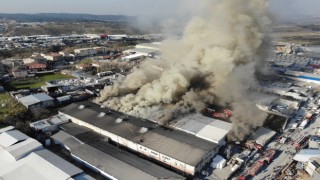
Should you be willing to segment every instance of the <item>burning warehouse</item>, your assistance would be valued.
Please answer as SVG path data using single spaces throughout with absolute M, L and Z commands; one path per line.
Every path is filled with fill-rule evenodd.
M 163 165 L 190 175 L 194 175 L 198 172 L 216 155 L 219 146 L 213 142 L 207 141 L 186 133 L 162 127 L 156 123 L 146 120 L 136 118 L 103 108 L 96 104 L 87 102 L 85 106 L 78 103 L 72 104 L 60 110 L 59 113 L 64 114 L 70 118 L 73 123 L 89 128 L 96 132 L 108 137 L 109 141 L 121 145 L 130 150 L 143 155 L 150 159 L 157 161 Z

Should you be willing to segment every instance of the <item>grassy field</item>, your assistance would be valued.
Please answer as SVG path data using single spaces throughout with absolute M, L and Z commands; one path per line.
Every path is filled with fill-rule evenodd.
M 45 75 L 34 78 L 29 78 L 28 80 L 20 81 L 13 81 L 10 85 L 18 89 L 25 88 L 39 88 L 44 85 L 45 85 L 47 81 L 57 80 L 66 79 L 74 78 L 73 76 L 60 74 L 52 74 L 48 75 Z
M 9 116 L 11 116 L 16 115 L 22 113 L 26 111 L 26 108 L 15 100 L 9 95 L 5 93 L 0 93 L 0 121 Z

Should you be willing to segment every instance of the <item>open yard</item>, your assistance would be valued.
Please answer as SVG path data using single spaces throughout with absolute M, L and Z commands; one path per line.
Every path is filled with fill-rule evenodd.
M 32 78 L 29 78 L 25 80 L 16 80 L 12 82 L 11 83 L 10 85 L 15 88 L 19 89 L 26 88 L 31 88 L 31 89 L 35 88 L 39 88 L 44 85 L 45 85 L 47 81 L 57 80 L 66 79 L 74 78 L 73 76 L 61 74 L 57 73 L 58 74 L 52 74 L 40 76 Z
M 0 121 L 1 121 L 5 118 L 9 116 L 13 116 L 24 112 L 26 111 L 26 108 L 14 99 L 9 95 L 5 93 L 0 93 Z

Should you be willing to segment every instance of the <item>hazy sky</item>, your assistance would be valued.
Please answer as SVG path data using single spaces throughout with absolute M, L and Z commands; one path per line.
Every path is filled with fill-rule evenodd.
M 164 14 L 170 13 L 173 14 L 187 4 L 189 9 L 192 10 L 192 3 L 184 3 L 187 1 L 193 1 L 195 6 L 199 0 L 0 0 L 0 13 L 33 13 L 52 12 L 57 13 L 61 12 L 76 13 L 105 14 L 113 14 L 136 15 Z M 307 15 L 315 15 L 320 16 L 320 0 L 270 0 L 270 10 L 280 16 Z

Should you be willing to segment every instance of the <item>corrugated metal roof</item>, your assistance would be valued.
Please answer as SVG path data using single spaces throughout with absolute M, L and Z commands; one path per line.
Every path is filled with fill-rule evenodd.
M 68 179 L 75 175 L 82 173 L 83 171 L 64 160 L 47 150 L 42 150 L 32 153 L 26 157 L 14 163 L 9 164 L 6 166 L 0 169 L 0 178 L 7 179 L 21 180 L 34 179 L 42 179 L 51 180 L 64 179 Z
M 206 117 L 200 114 L 194 114 L 185 117 L 181 119 L 174 121 L 170 126 L 174 128 L 185 132 L 196 135 L 196 136 L 201 138 L 215 143 L 219 143 L 223 141 L 225 137 L 230 131 L 232 127 L 230 123 L 219 120 Z
M 96 179 L 92 177 L 87 174 L 83 173 L 79 175 L 78 175 L 72 178 L 75 180 L 94 180 Z
M 53 98 L 48 95 L 44 93 L 39 93 L 41 94 L 35 94 L 23 97 L 18 100 L 23 104 L 23 105 L 27 107 L 41 102 L 50 101 L 54 100 Z
M 49 127 L 52 125 L 50 124 L 49 124 L 47 120 L 42 120 L 38 121 L 35 122 L 31 123 L 30 122 L 30 127 L 31 127 L 38 130 L 45 129 L 43 128 Z
M 60 131 L 60 132 L 52 136 L 52 138 L 61 142 L 71 149 L 71 153 L 84 160 L 105 172 L 110 175 L 118 179 L 138 179 L 136 180 L 145 179 L 184 179 L 183 177 L 150 162 L 118 148 L 105 142 L 104 137 L 88 129 L 88 131 L 81 134 L 78 134 L 76 138 L 65 132 Z M 73 124 L 72 127 L 70 125 L 67 131 L 72 132 L 74 127 L 76 132 L 79 126 Z M 83 144 L 79 141 L 86 142 L 86 144 Z M 92 138 L 92 136 L 96 136 L 96 138 Z
M 19 100 L 24 106 L 28 107 L 35 104 L 42 102 L 36 98 L 32 95 L 28 95 L 30 96 L 26 96 L 19 99 Z
M 41 151 L 36 151 L 32 153 L 42 158 L 47 162 L 48 162 L 52 165 L 59 169 L 64 173 L 71 177 L 81 173 L 83 172 L 82 170 L 68 162 L 58 156 L 47 150 L 39 150 Z
M 17 130 L 14 130 L 10 131 L 4 132 L 0 134 L 0 146 L 6 148 L 18 142 L 19 141 L 25 140 L 31 138 Z
M 310 160 L 312 158 L 320 158 L 320 150 L 318 149 L 303 149 L 299 151 L 293 158 L 295 160 L 301 162 L 306 162 Z
M 225 140 L 225 136 L 229 133 L 230 130 L 226 130 L 221 128 L 219 128 L 215 126 L 212 126 L 208 125 L 210 126 L 205 126 L 202 130 L 197 133 L 196 136 L 207 140 L 210 141 L 220 144 L 221 143 Z
M 60 110 L 60 112 L 65 113 L 78 119 L 117 135 L 123 137 L 136 143 L 141 144 L 155 151 L 161 152 L 163 154 L 180 161 L 192 165 L 196 165 L 203 159 L 204 155 L 217 147 L 217 144 L 202 139 L 186 133 L 161 127 L 156 123 L 146 120 L 125 115 L 119 112 L 116 113 L 111 110 L 103 108 L 96 104 L 91 103 L 87 103 L 85 109 L 79 109 L 80 103 L 74 103 Z M 140 133 L 141 127 L 148 128 L 147 132 L 143 134 Z M 103 117 L 97 117 L 100 112 L 104 112 L 107 114 Z M 125 118 L 120 124 L 115 121 L 119 118 Z M 194 151 L 192 155 L 183 152 L 187 150 Z M 144 142 L 139 141 L 144 138 Z
M 43 149 L 43 146 L 39 142 L 35 140 L 30 138 L 31 139 L 28 139 L 19 143 L 13 145 L 7 148 L 6 147 L 6 152 L 7 151 L 17 160 L 26 156 L 32 152 L 34 151 Z
M 256 143 L 263 145 L 265 145 L 276 133 L 276 132 L 266 128 L 262 127 L 259 128 L 259 129 L 252 134 L 252 138 L 256 141 Z
M 53 98 L 48 95 L 44 93 L 41 93 L 37 94 L 32 95 L 39 100 L 43 102 L 46 101 L 55 100 Z
M 13 156 L 12 157 L 10 153 L 0 148 L 0 169 L 3 167 L 7 166 L 7 165 L 16 161 L 14 157 Z
M 58 125 L 63 124 L 69 122 L 69 118 L 64 115 L 57 115 L 55 116 L 54 116 L 50 118 L 47 119 L 50 124 L 53 125 Z
M 15 128 L 13 126 L 9 126 L 1 129 L 0 130 L 0 134 L 7 131 L 12 130 Z

